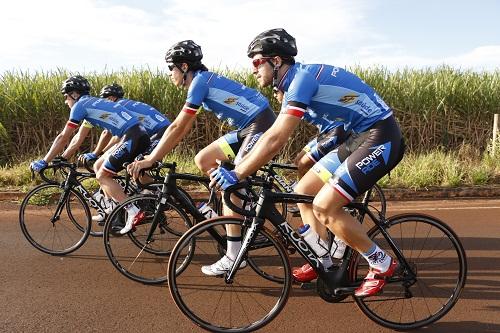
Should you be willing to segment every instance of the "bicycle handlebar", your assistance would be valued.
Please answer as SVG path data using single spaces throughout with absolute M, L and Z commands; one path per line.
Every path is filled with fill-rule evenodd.
M 248 180 L 231 186 L 227 188 L 224 192 L 223 196 L 224 202 L 228 208 L 240 215 L 244 216 L 251 217 L 255 216 L 254 211 L 248 211 L 238 206 L 231 201 L 231 195 L 233 194 L 240 199 L 244 199 L 243 195 L 237 191 L 248 188 L 250 184 Z
M 44 168 L 39 171 L 39 174 L 41 178 L 44 182 L 54 184 L 58 183 L 58 182 L 48 178 L 45 174 L 46 171 L 50 169 L 54 170 L 54 174 L 56 170 L 56 169 L 67 168 L 69 168 L 75 170 L 77 166 L 76 165 L 75 163 L 68 162 L 65 160 L 58 159 L 54 159 L 51 164 Z

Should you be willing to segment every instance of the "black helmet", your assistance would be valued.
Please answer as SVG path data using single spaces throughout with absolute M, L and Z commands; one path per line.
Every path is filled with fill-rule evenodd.
M 282 28 L 278 28 L 276 29 L 271 29 L 263 32 L 256 36 L 253 41 L 249 44 L 247 52 L 248 57 L 252 58 L 256 54 L 260 53 L 264 56 L 280 56 L 289 58 L 297 55 L 297 50 L 295 38 L 290 35 Z
M 124 96 L 124 92 L 123 87 L 116 83 L 111 84 L 113 85 L 107 85 L 102 88 L 100 92 L 100 97 L 105 98 L 112 96 L 119 98 L 121 98 Z
M 65 80 L 62 84 L 61 88 L 61 92 L 62 94 L 66 94 L 75 91 L 79 93 L 81 94 L 79 95 L 88 95 L 90 91 L 90 85 L 87 79 L 80 75 L 75 75 L 77 76 L 72 76 Z
M 165 61 L 168 63 L 185 63 L 192 64 L 199 63 L 203 57 L 201 47 L 191 40 L 186 40 L 177 43 L 170 47 L 165 56 Z

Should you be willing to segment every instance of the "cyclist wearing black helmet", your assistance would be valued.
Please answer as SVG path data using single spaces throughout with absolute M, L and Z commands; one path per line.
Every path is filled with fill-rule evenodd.
M 70 140 L 71 136 L 82 121 L 87 120 L 90 124 L 109 130 L 112 134 L 120 137 L 120 141 L 109 155 L 101 157 L 102 162 L 96 172 L 96 177 L 106 195 L 118 202 L 125 200 L 126 196 L 119 184 L 111 178 L 123 168 L 123 163 L 132 161 L 138 155 L 144 152 L 150 144 L 150 140 L 145 130 L 136 117 L 129 113 L 127 109 L 108 100 L 90 96 L 90 84 L 84 77 L 77 75 L 69 78 L 63 82 L 61 92 L 65 98 L 65 103 L 71 109 L 69 119 L 64 129 L 55 139 L 49 151 L 42 160 L 32 162 L 30 166 L 34 171 L 40 171 L 58 154 L 63 150 Z M 136 206 L 132 205 L 127 208 L 128 212 L 128 218 L 133 220 L 140 211 Z
M 187 99 L 182 110 L 166 131 L 157 147 L 142 161 L 136 162 L 128 167 L 128 171 L 136 178 L 141 169 L 150 166 L 155 161 L 160 160 L 176 146 L 192 127 L 198 110 L 202 105 L 205 111 L 213 112 L 218 117 L 237 129 L 225 135 L 201 150 L 195 157 L 195 163 L 203 173 L 208 173 L 212 169 L 217 167 L 217 159 L 222 161 L 233 158 L 236 165 L 251 150 L 262 133 L 268 129 L 275 120 L 275 113 L 270 109 L 268 100 L 259 92 L 227 78 L 207 70 L 201 61 L 203 56 L 200 46 L 189 39 L 175 44 L 167 52 L 165 58 L 170 71 L 170 78 L 176 86 L 188 89 Z M 233 226 L 229 226 L 228 235 L 228 249 L 226 255 L 213 265 L 203 267 L 203 273 L 210 275 L 218 275 L 224 273 L 230 266 L 241 246 L 241 231 Z M 225 209 L 225 215 L 235 214 Z
M 100 97 L 105 98 L 124 107 L 133 115 L 138 118 L 141 123 L 150 137 L 151 145 L 146 152 L 147 153 L 153 150 L 166 129 L 170 124 L 168 118 L 153 107 L 145 103 L 129 99 L 124 98 L 124 90 L 118 83 L 104 86 L 101 90 Z M 113 147 L 120 139 L 116 136 L 112 138 L 111 134 L 108 130 L 104 130 L 101 134 L 98 143 L 93 151 L 80 156 L 81 161 L 96 159 L 99 155 Z M 85 121 L 74 139 L 68 148 L 70 151 L 67 153 L 70 157 L 79 147 L 93 126 L 89 122 Z
M 381 291 L 387 279 L 397 272 L 398 263 L 369 239 L 359 223 L 341 207 L 371 187 L 400 162 L 404 152 L 404 144 L 400 130 L 391 110 L 372 88 L 355 75 L 338 67 L 321 64 L 310 65 L 295 63 L 294 57 L 297 53 L 296 40 L 283 29 L 272 29 L 259 34 L 248 46 L 248 55 L 252 60 L 257 81 L 263 87 L 272 85 L 274 89 L 284 93 L 281 112 L 273 126 L 264 134 L 247 158 L 231 172 L 222 167 L 212 173 L 214 180 L 224 189 L 253 173 L 275 156 L 286 143 L 302 119 L 315 124 L 324 124 L 335 121 L 342 122 L 346 132 L 352 131 L 357 135 L 352 135 L 337 148 L 329 152 L 316 163 L 299 182 L 294 191 L 316 196 L 312 205 L 298 204 L 304 222 L 314 226 L 321 223 L 366 258 L 370 266 L 370 270 L 362 285 L 354 292 L 357 297 L 371 296 Z M 326 268 L 332 265 L 331 256 L 327 255 L 321 261 Z

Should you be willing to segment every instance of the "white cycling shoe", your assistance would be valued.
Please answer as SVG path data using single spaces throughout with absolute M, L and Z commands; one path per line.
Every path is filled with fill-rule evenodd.
M 222 258 L 215 263 L 211 265 L 202 266 L 201 271 L 206 275 L 211 276 L 215 276 L 222 275 L 230 270 L 233 265 L 234 261 L 230 259 L 226 254 Z M 245 260 L 240 264 L 239 270 L 240 269 L 245 268 L 247 264 Z

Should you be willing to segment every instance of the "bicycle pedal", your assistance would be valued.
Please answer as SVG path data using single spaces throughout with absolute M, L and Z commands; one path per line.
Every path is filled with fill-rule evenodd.
M 316 282 L 303 282 L 305 283 L 300 283 L 300 288 L 303 290 L 315 290 L 316 288 Z

